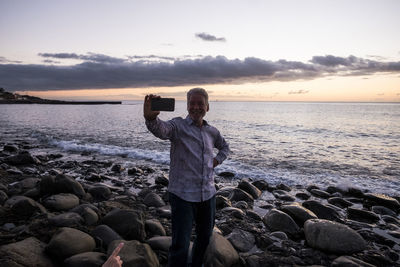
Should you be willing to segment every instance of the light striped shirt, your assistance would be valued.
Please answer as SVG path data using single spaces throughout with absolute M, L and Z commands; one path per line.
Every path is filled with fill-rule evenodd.
M 213 161 L 214 157 L 214 147 L 219 151 L 215 157 L 219 164 L 223 162 L 227 157 L 229 152 L 229 146 L 218 130 L 203 120 L 203 127 L 198 127 L 188 115 L 185 119 L 178 117 L 168 121 L 164 121 L 158 118 L 151 121 L 146 121 L 147 128 L 157 137 L 164 140 L 171 140 L 169 182 L 168 191 L 187 201 L 194 202 L 206 201 L 215 195 L 216 191 L 214 181 Z

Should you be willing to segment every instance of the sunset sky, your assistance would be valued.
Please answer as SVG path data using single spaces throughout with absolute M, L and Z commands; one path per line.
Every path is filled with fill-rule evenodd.
M 80 0 L 57 1 L 29 0 L 0 0 L 0 86 L 9 91 L 54 99 L 83 100 L 127 100 L 142 99 L 147 92 L 183 99 L 187 90 L 193 87 L 203 87 L 210 91 L 210 100 L 229 101 L 367 101 L 400 102 L 400 0 L 335 0 L 217 1 L 190 1 Z

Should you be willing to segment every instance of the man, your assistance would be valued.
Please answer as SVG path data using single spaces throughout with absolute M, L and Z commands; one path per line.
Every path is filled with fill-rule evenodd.
M 201 266 L 208 243 L 214 226 L 215 216 L 215 188 L 213 174 L 213 169 L 225 160 L 229 151 L 229 146 L 216 128 L 210 125 L 203 119 L 209 109 L 208 96 L 207 92 L 201 88 L 193 88 L 187 94 L 187 107 L 188 115 L 185 119 L 180 117 L 167 121 L 162 121 L 157 117 L 160 112 L 151 110 L 151 99 L 160 96 L 146 95 L 144 103 L 144 114 L 147 128 L 158 138 L 171 140 L 169 182 L 168 190 L 172 214 L 171 218 L 172 226 L 172 243 L 169 253 L 168 265 L 172 267 L 186 267 L 188 263 L 188 253 L 193 222 L 195 222 L 195 228 L 196 236 L 192 252 L 192 267 Z M 218 148 L 218 154 L 214 157 L 213 148 Z

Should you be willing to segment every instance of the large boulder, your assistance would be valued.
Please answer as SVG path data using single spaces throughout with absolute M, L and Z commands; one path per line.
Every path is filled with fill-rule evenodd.
M 28 197 L 22 196 L 14 196 L 7 200 L 4 205 L 5 207 L 9 207 L 11 211 L 15 214 L 22 216 L 26 216 L 28 217 L 36 213 L 46 213 L 46 209 L 39 203 L 32 199 Z
M 138 240 L 142 242 L 144 241 L 146 237 L 145 228 L 145 224 L 142 212 L 131 210 L 125 210 L 115 209 L 110 212 L 102 219 L 102 223 L 107 225 L 113 229 L 119 234 L 123 237 L 128 240 Z
M 280 211 L 276 209 L 272 209 L 263 217 L 263 221 L 266 226 L 272 231 L 281 231 L 291 236 L 296 237 L 300 234 L 300 228 L 293 219 L 289 215 L 282 211 Z
M 120 242 L 124 242 L 124 245 L 121 250 L 119 254 L 124 266 L 131 266 L 154 267 L 159 267 L 159 262 L 157 256 L 148 244 L 142 243 L 136 240 L 128 241 L 119 240 L 115 240 L 109 245 L 107 253 L 109 257 Z
M 21 266 L 32 267 L 50 267 L 54 266 L 52 262 L 48 256 L 44 252 L 46 244 L 42 242 L 34 237 L 30 237 L 26 239 L 18 242 L 4 245 L 0 247 L 0 266 L 8 266 L 17 267 Z
M 230 242 L 226 238 L 219 234 L 214 232 L 211 238 L 205 254 L 204 266 L 221 267 L 229 267 L 234 265 L 239 262 L 239 255 Z
M 342 222 L 341 216 L 340 215 L 335 206 L 325 205 L 317 201 L 313 200 L 309 200 L 302 203 L 302 206 L 310 210 L 320 219 L 324 219 L 334 221 Z
M 262 193 L 257 187 L 245 180 L 243 180 L 239 183 L 238 188 L 239 188 L 250 194 L 254 199 L 256 199 L 260 197 Z
M 107 259 L 107 255 L 103 253 L 97 252 L 87 252 L 75 255 L 68 258 L 64 261 L 64 266 L 67 267 L 83 267 L 81 266 L 88 267 L 95 267 L 102 266 L 102 265 Z
M 380 217 L 376 214 L 375 213 L 370 211 L 353 208 L 348 208 L 347 211 L 347 216 L 349 219 L 367 223 L 375 223 L 379 221 L 380 219 Z
M 400 208 L 400 202 L 395 199 L 386 195 L 380 194 L 370 193 L 366 193 L 364 196 L 368 201 L 378 205 L 381 205 L 394 210 L 399 212 Z
M 148 232 L 150 236 L 165 236 L 166 234 L 166 232 L 159 220 L 155 219 L 145 220 L 145 227 L 147 234 Z
M 229 196 L 229 199 L 232 201 L 245 201 L 251 203 L 255 202 L 254 201 L 254 199 L 250 194 L 239 188 L 235 188 L 231 193 Z
M 153 250 L 158 250 L 166 252 L 168 252 L 169 249 L 172 243 L 172 237 L 168 236 L 155 236 L 157 237 L 153 237 L 147 240 L 146 243 L 148 243 Z
M 108 226 L 103 224 L 96 227 L 91 233 L 91 234 L 95 239 L 103 248 L 107 248 L 112 241 L 116 240 L 120 240 L 123 238 L 111 228 Z
M 323 251 L 340 255 L 345 254 L 350 254 L 364 250 L 366 247 L 366 243 L 364 239 L 356 231 L 345 225 L 327 220 L 317 219 L 312 219 L 307 221 L 304 225 L 304 229 L 305 235 L 308 245 L 312 247 Z
M 303 227 L 304 223 L 309 219 L 317 219 L 318 217 L 311 211 L 305 208 L 299 204 L 297 203 L 292 203 L 294 204 L 284 205 L 279 209 L 291 216 L 300 227 Z
M 94 185 L 89 188 L 88 192 L 92 195 L 94 199 L 100 201 L 107 200 L 111 197 L 112 193 L 109 187 L 108 187 L 104 185 Z
M 72 228 L 64 227 L 61 228 L 54 234 L 46 248 L 46 252 L 56 258 L 63 260 L 72 256 L 78 254 L 86 252 L 92 252 L 96 245 L 94 240 L 91 236 L 79 230 Z
M 43 205 L 47 208 L 59 211 L 63 211 L 71 209 L 79 205 L 79 199 L 76 195 L 67 193 L 60 193 L 62 194 L 53 195 L 43 200 Z
M 60 193 L 70 193 L 82 198 L 85 196 L 85 192 L 81 184 L 71 177 L 63 174 L 59 174 L 55 177 L 51 176 L 45 176 L 41 179 L 40 186 L 40 190 L 42 195 L 50 195 Z
M 150 192 L 145 196 L 143 201 L 146 206 L 151 207 L 160 207 L 165 206 L 165 203 L 161 197 L 157 194 L 153 192 Z

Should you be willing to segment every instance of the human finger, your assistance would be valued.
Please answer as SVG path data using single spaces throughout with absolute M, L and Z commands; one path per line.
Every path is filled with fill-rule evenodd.
M 114 250 L 112 253 L 113 258 L 114 257 L 117 257 L 120 251 L 124 245 L 125 244 L 121 242 Z

